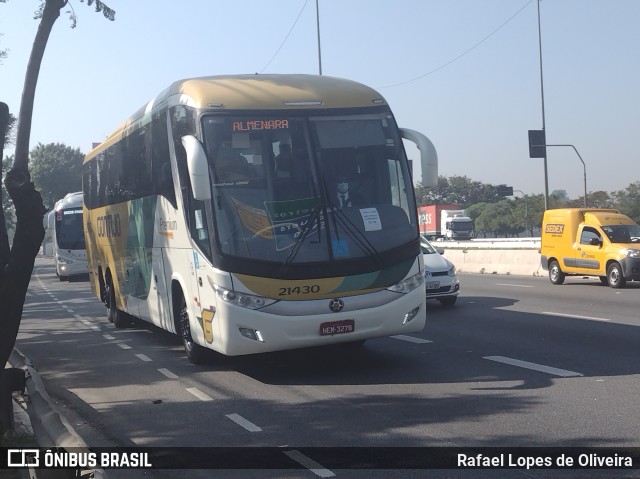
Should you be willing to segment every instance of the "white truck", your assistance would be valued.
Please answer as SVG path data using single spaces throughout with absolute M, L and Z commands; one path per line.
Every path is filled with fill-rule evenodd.
M 456 241 L 472 239 L 474 226 L 473 224 L 473 220 L 466 215 L 464 209 L 452 210 L 445 210 L 447 209 L 441 211 L 441 237 L 445 240 L 452 240 Z

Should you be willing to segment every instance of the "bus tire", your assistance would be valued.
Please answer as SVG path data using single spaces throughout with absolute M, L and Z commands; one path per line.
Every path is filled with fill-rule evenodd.
M 626 279 L 624 278 L 622 270 L 620 264 L 616 262 L 612 262 L 607 268 L 607 278 L 609 286 L 613 288 L 624 288 L 626 284 Z
M 181 294 L 177 302 L 178 306 L 177 311 L 177 319 L 178 331 L 182 339 L 185 352 L 188 360 L 193 364 L 202 364 L 205 359 L 206 349 L 196 343 L 193 339 L 190 330 L 190 325 L 188 309 L 183 295 Z
M 130 323 L 126 317 L 126 313 L 118 309 L 116 305 L 115 290 L 111 282 L 112 281 L 108 281 L 106 288 L 106 296 L 107 316 L 109 321 L 113 323 L 115 327 L 120 329 L 127 327 Z
M 552 284 L 559 285 L 563 284 L 565 279 L 565 275 L 560 268 L 558 261 L 554 260 L 549 264 L 549 278 Z

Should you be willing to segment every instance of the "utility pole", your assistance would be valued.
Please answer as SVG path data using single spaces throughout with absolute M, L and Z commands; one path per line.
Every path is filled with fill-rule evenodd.
M 540 81 L 541 100 L 542 112 L 542 131 L 545 138 L 545 143 L 546 143 L 545 120 L 544 84 L 543 79 L 542 43 L 541 38 L 541 30 L 540 7 L 540 0 L 537 0 L 537 17 L 538 23 L 539 57 Z M 545 149 L 543 158 L 545 191 L 544 196 L 544 206 L 545 210 L 548 209 L 548 199 L 549 195 L 548 178 L 547 157 Z
M 317 41 L 318 55 L 319 75 L 322 75 L 322 70 L 321 51 L 320 30 L 319 9 L 319 0 L 316 0 L 316 6 L 317 28 Z

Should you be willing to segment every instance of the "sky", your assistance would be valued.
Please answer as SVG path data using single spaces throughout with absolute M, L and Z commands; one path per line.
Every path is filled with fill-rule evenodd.
M 542 129 L 543 117 L 548 145 L 567 145 L 548 148 L 547 165 L 548 191 L 565 190 L 571 199 L 584 195 L 584 171 L 586 167 L 587 190 L 613 192 L 639 181 L 640 142 L 636 131 L 640 123 L 640 0 L 540 0 L 542 75 L 541 81 L 537 0 L 318 0 L 322 74 L 353 79 L 377 89 L 388 101 L 400 126 L 420 131 L 430 138 L 438 153 L 440 176 L 464 176 L 483 183 L 513 186 L 516 196 L 545 192 L 544 160 L 529 158 L 528 130 Z M 189 77 L 249 73 L 319 73 L 316 0 L 103 0 L 116 14 L 113 23 L 79 0 L 71 0 L 52 30 L 39 75 L 30 145 L 61 143 L 88 153 L 93 142 L 102 141 L 113 129 L 175 80 Z M 12 114 L 18 116 L 25 72 L 38 23 L 33 17 L 40 0 L 8 0 L 0 5 L 0 49 L 8 51 L 8 57 L 0 62 L 0 100 L 7 103 Z M 72 7 L 79 21 L 72 30 L 67 12 Z M 418 161 L 418 150 L 408 147 L 409 157 Z

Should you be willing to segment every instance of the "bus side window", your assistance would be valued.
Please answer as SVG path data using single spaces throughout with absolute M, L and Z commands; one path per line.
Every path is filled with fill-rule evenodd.
M 151 127 L 152 137 L 151 152 L 151 156 L 154 185 L 153 189 L 155 194 L 163 195 L 171 203 L 174 208 L 177 208 L 170 162 L 170 156 L 168 138 L 167 124 L 165 115 L 159 115 L 152 120 Z

